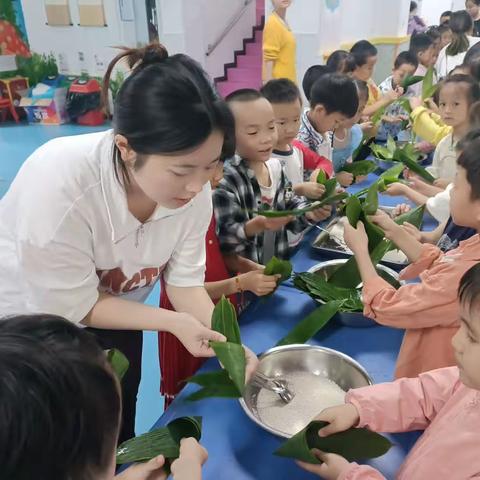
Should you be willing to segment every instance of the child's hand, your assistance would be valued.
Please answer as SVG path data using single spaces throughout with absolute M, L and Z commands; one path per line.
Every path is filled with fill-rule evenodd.
M 376 214 L 368 217 L 369 220 L 383 230 L 387 239 L 392 239 L 396 230 L 400 227 L 387 213 L 381 210 L 377 210 Z
M 369 131 L 374 127 L 374 125 L 372 121 L 365 121 L 360 124 L 360 129 L 361 127 L 362 132 Z
M 356 177 L 355 178 L 355 184 L 361 183 L 365 181 L 368 177 L 368 175 L 360 175 Z
M 320 222 L 330 217 L 332 212 L 332 206 L 328 205 L 321 207 L 305 214 L 305 217 L 310 221 L 316 223 Z
M 416 150 L 422 152 L 420 153 L 428 154 L 435 150 L 435 146 L 429 142 L 423 141 L 421 142 L 416 143 L 415 148 Z
M 384 193 L 387 195 L 392 196 L 401 196 L 405 195 L 406 190 L 409 186 L 402 184 L 404 183 L 396 182 L 387 186 L 387 188 Z
M 368 239 L 363 222 L 358 221 L 357 228 L 352 227 L 348 221 L 345 221 L 344 226 L 344 240 L 347 245 L 354 254 L 368 254 Z
M 273 231 L 278 231 L 283 229 L 287 224 L 291 222 L 294 218 L 293 216 L 286 216 L 288 217 L 272 218 L 262 217 L 264 220 L 263 224 L 264 228 L 264 230 Z
M 401 121 L 397 116 L 385 115 L 382 117 L 382 121 L 385 123 L 391 124 L 400 123 Z
M 166 480 L 167 476 L 163 469 L 165 462 L 165 458 L 161 455 L 160 455 L 145 463 L 135 464 L 120 474 L 114 477 L 117 480 Z
M 180 447 L 180 457 L 174 461 L 171 466 L 171 470 L 173 478 L 195 480 L 201 480 L 201 468 L 208 458 L 208 452 L 193 438 L 185 438 L 181 440 Z
M 277 280 L 281 277 L 278 275 L 274 275 L 268 276 L 263 274 L 263 269 L 261 270 L 256 270 L 246 273 L 239 275 L 238 279 L 243 290 L 252 292 L 258 296 L 262 296 L 267 295 L 273 292 L 277 286 Z
M 317 465 L 299 461 L 295 462 L 303 469 L 326 480 L 337 480 L 348 467 L 349 463 L 345 458 L 339 455 L 329 453 L 325 453 L 315 449 L 311 452 L 324 463 Z
M 401 215 L 410 211 L 411 210 L 411 206 L 407 204 L 401 203 L 403 204 L 398 204 L 394 209 L 391 214 L 392 218 L 395 218 Z
M 307 197 L 309 199 L 313 199 L 315 200 L 321 198 L 325 191 L 325 186 L 317 182 L 310 181 L 312 182 L 305 182 L 295 187 L 296 194 Z
M 317 180 L 319 172 L 323 169 L 316 169 L 311 173 L 310 178 L 310 182 L 314 183 L 318 183 Z
M 335 177 L 340 184 L 341 186 L 346 187 L 350 186 L 353 182 L 354 178 L 353 174 L 348 172 L 343 171 L 339 171 L 335 176 Z
M 247 347 L 248 346 L 243 345 L 245 356 L 246 362 L 245 379 L 245 383 L 247 383 L 256 371 L 258 367 L 259 363 L 259 359 L 252 350 Z
M 411 97 L 409 100 L 410 106 L 412 110 L 412 111 L 421 106 L 423 106 L 423 101 L 421 98 L 417 97 Z
M 342 432 L 358 425 L 360 417 L 357 408 L 352 404 L 347 403 L 347 404 L 335 406 L 324 410 L 313 420 L 326 422 L 330 424 L 320 429 L 318 433 L 320 437 L 326 437 L 335 433 Z
M 407 222 L 406 222 L 400 227 L 412 236 L 419 242 L 423 243 L 423 235 L 421 231 L 415 226 Z
M 451 180 L 449 180 L 444 178 L 440 178 L 436 180 L 435 180 L 433 184 L 435 186 L 442 189 L 446 189 L 447 186 L 451 183 L 452 183 Z
M 403 88 L 399 87 L 398 87 L 394 90 L 392 90 L 388 92 L 385 94 L 385 98 L 391 102 L 392 102 L 396 101 L 399 97 L 403 95 Z

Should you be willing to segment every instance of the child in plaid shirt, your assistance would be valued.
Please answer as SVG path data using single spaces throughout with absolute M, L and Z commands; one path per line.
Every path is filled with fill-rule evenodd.
M 322 208 L 299 217 L 268 218 L 251 213 L 267 205 L 274 210 L 286 210 L 302 207 L 305 203 L 305 199 L 294 195 L 291 183 L 287 179 L 279 160 L 271 157 L 277 138 L 274 112 L 272 106 L 257 90 L 243 89 L 228 95 L 227 100 L 235 118 L 237 155 L 226 164 L 224 170 L 224 177 L 214 193 L 214 209 L 217 222 L 219 243 L 228 268 L 233 272 L 242 272 L 259 268 L 270 260 L 274 255 L 280 258 L 287 258 L 289 253 L 287 230 L 297 233 L 310 226 L 309 221 L 317 222 L 329 217 L 332 208 Z

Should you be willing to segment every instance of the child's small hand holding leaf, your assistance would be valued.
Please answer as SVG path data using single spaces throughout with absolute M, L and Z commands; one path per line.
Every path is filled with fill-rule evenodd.
M 326 480 L 337 480 L 348 467 L 349 463 L 345 458 L 340 455 L 322 452 L 313 448 L 312 452 L 322 463 L 319 465 L 315 465 L 305 462 L 297 461 L 297 464 L 303 469 Z
M 336 178 L 342 187 L 346 187 L 350 186 L 353 182 L 354 181 L 354 177 L 352 173 L 341 171 L 336 174 Z
M 359 221 L 356 228 L 352 227 L 348 221 L 344 221 L 344 240 L 347 245 L 354 254 L 363 254 L 368 255 L 368 239 L 363 222 Z
M 332 213 L 332 206 L 330 205 L 326 205 L 326 206 L 319 208 L 305 214 L 306 218 L 310 221 L 316 223 L 323 221 L 330 217 Z
M 371 222 L 381 228 L 384 232 L 386 238 L 392 240 L 395 230 L 401 228 L 388 214 L 381 210 L 378 210 L 376 214 L 368 217 Z

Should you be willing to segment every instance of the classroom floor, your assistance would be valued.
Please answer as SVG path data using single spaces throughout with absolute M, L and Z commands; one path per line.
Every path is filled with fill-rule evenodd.
M 75 125 L 46 126 L 22 124 L 17 125 L 13 124 L 0 124 L 0 198 L 5 194 L 16 174 L 27 157 L 38 147 L 49 140 L 58 137 L 88 133 L 108 129 L 108 125 L 97 127 L 86 127 Z M 158 348 L 156 332 L 144 332 L 144 345 L 142 365 L 142 377 L 137 404 L 136 431 L 137 435 L 148 431 L 163 412 L 164 402 L 159 390 L 160 375 L 158 361 Z M 158 284 L 147 300 L 147 304 L 158 305 L 159 289 Z

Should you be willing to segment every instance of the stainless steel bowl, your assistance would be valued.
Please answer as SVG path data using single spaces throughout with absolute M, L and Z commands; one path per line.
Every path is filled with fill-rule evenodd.
M 302 383 L 294 389 L 295 397 L 290 406 L 285 404 L 278 398 L 267 404 L 260 402 L 261 388 L 252 383 L 248 383 L 240 403 L 245 412 L 253 421 L 266 430 L 271 433 L 284 438 L 289 438 L 302 429 L 324 408 L 341 403 L 312 405 L 312 399 L 322 395 L 322 389 L 315 389 L 316 383 L 324 377 L 334 382 L 345 392 L 352 388 L 364 387 L 373 384 L 372 380 L 364 368 L 357 362 L 343 353 L 323 347 L 306 345 L 302 344 L 277 347 L 270 349 L 261 356 L 258 371 L 269 377 L 283 378 L 292 385 L 302 378 Z
M 344 325 L 352 327 L 370 327 L 376 325 L 376 324 L 373 320 L 366 317 L 360 312 L 357 313 L 353 312 L 340 312 L 335 315 L 334 319 Z M 348 261 L 348 259 L 336 259 L 334 260 L 326 261 L 315 265 L 307 271 L 310 273 L 315 273 L 322 276 L 324 279 L 328 280 L 335 271 L 339 269 L 342 265 Z M 405 282 L 399 281 L 399 274 L 392 269 L 381 264 L 377 264 L 377 269 L 382 271 L 390 276 L 394 280 L 398 282 L 402 285 Z M 320 303 L 325 303 L 320 300 L 316 300 Z

